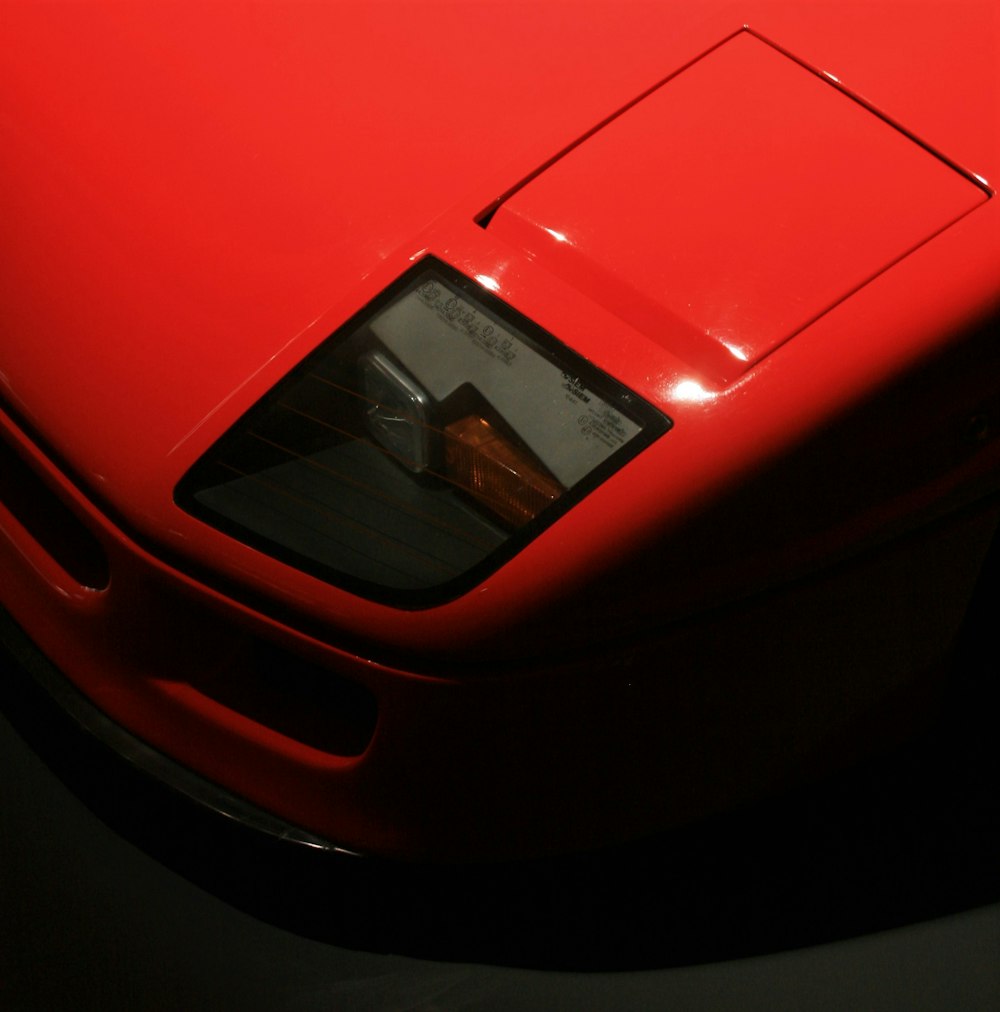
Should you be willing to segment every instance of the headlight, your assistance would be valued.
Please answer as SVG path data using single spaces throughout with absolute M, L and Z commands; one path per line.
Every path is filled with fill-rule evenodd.
M 479 286 L 433 258 L 424 259 L 322 345 L 257 405 L 193 467 L 176 491 L 181 507 L 249 544 L 338 585 L 375 599 L 418 608 L 458 595 L 501 564 L 565 510 L 670 426 L 666 417 Z

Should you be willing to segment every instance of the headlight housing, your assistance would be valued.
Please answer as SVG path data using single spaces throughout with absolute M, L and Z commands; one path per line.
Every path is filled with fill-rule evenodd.
M 369 598 L 408 607 L 424 607 L 461 594 L 509 558 L 574 503 L 671 426 L 668 418 L 481 287 L 434 258 L 426 257 L 327 340 L 213 446 L 180 483 L 175 497 L 182 508 L 250 545 L 324 579 Z

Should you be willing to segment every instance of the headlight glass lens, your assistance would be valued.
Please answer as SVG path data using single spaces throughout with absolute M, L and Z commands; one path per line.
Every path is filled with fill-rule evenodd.
M 271 555 L 366 597 L 421 608 L 458 595 L 503 563 L 580 498 L 671 426 L 669 419 L 474 282 L 428 256 L 330 338 L 233 427 L 191 470 L 177 490 L 177 502 L 186 510 Z

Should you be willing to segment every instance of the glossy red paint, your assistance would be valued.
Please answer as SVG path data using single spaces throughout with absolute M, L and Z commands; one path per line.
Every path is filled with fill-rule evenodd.
M 945 653 L 996 520 L 992 507 L 1000 450 L 987 425 L 1000 411 L 999 355 L 989 336 L 1000 307 L 1000 204 L 990 196 L 1000 173 L 1000 9 L 997 4 L 680 3 L 418 4 L 328 5 L 9 5 L 0 86 L 4 295 L 0 374 L 4 437 L 105 546 L 111 578 L 106 588 L 82 587 L 1 503 L 2 602 L 46 654 L 109 715 L 170 755 L 268 809 L 350 847 L 398 855 L 497 856 L 593 845 L 665 826 L 790 780 Z M 667 413 L 676 426 L 473 591 L 438 607 L 412 613 L 359 599 L 237 543 L 177 509 L 172 491 L 198 457 L 297 362 L 426 252 L 454 265 Z M 249 666 L 260 641 L 370 688 L 379 704 L 375 737 L 361 757 L 318 750 L 212 699 L 209 672 Z M 670 167 L 674 133 L 685 134 L 685 158 L 668 202 L 633 227 L 655 188 L 649 170 Z M 698 170 L 727 140 L 741 155 L 738 171 L 710 178 Z M 780 129 L 801 114 L 843 162 Z M 574 237 L 581 269 L 537 241 L 545 229 Z M 617 157 L 643 175 L 637 184 L 592 187 Z M 656 302 L 657 328 L 628 301 L 635 285 Z M 718 321 L 726 319 L 745 361 L 719 349 Z M 616 274 L 613 299 L 592 285 L 593 263 Z M 727 101 L 744 77 L 764 90 L 739 92 L 741 114 Z M 734 291 L 748 311 L 732 319 Z
M 537 176 L 499 207 L 489 229 L 685 360 L 701 375 L 726 385 L 856 289 L 989 198 L 985 191 L 820 75 L 810 71 L 745 30 L 698 60 Z

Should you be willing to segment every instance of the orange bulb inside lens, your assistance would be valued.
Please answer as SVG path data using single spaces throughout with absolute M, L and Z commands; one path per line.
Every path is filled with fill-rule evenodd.
M 448 478 L 469 492 L 477 501 L 503 520 L 515 526 L 521 526 L 531 520 L 566 490 L 533 459 L 531 454 L 508 439 L 483 417 L 469 414 L 445 427 L 445 465 Z

